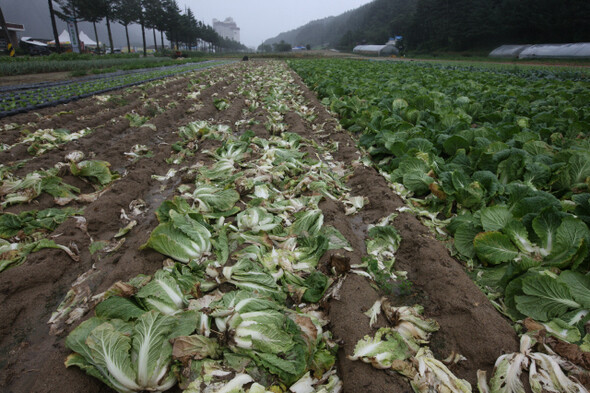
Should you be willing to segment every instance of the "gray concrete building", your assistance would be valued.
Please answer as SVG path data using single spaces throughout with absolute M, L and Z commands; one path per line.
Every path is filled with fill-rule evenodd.
M 213 27 L 216 32 L 223 37 L 233 40 L 240 43 L 240 29 L 232 18 L 230 16 L 223 21 L 213 19 Z

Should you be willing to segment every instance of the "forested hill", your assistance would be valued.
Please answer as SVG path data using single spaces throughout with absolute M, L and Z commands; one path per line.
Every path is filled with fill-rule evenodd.
M 266 41 L 265 44 L 272 44 L 282 40 L 293 45 L 326 45 L 333 48 L 348 49 L 359 43 L 385 43 L 390 36 L 397 35 L 404 36 L 407 47 L 412 49 L 445 50 L 489 49 L 501 44 L 590 42 L 590 0 L 380 0 L 376 0 L 371 3 L 338 16 L 315 21 Z
M 322 45 L 344 49 L 354 46 L 358 42 L 381 43 L 386 42 L 392 34 L 401 35 L 405 33 L 410 26 L 411 21 L 406 16 L 415 14 L 416 0 L 375 0 L 373 2 L 335 17 L 331 17 L 311 22 L 299 28 L 279 35 L 264 42 L 264 44 L 278 43 L 282 40 L 296 46 L 309 44 L 313 47 Z

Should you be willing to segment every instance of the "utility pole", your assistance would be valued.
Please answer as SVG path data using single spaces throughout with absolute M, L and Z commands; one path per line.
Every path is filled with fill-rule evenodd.
M 0 8 L 0 25 L 5 33 L 8 43 L 7 48 L 10 56 L 12 57 L 16 56 L 15 55 L 16 42 L 12 42 L 12 38 L 9 33 L 3 13 L 1 7 Z

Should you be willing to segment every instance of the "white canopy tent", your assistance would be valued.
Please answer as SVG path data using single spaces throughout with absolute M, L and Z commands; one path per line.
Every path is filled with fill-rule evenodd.
M 64 29 L 58 38 L 61 45 L 62 44 L 71 44 L 70 39 L 69 33 L 65 30 Z M 51 41 L 50 40 L 50 44 L 55 44 L 55 40 Z
M 84 46 L 88 47 L 89 46 L 95 46 L 98 44 L 89 37 L 82 31 L 79 32 L 79 37 L 80 41 L 84 43 Z M 71 44 L 70 36 L 67 30 L 63 30 L 61 34 L 58 36 L 60 44 Z M 55 44 L 55 41 L 51 41 L 50 44 Z
M 94 47 L 98 44 L 93 40 L 86 34 L 82 31 L 80 31 L 79 34 L 80 41 L 84 42 L 84 45 L 88 47 L 89 46 L 94 46 Z

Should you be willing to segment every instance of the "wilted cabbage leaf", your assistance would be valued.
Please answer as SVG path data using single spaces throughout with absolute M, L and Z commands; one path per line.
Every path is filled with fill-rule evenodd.
M 70 170 L 74 176 L 80 176 L 89 178 L 92 181 L 102 186 L 106 185 L 112 182 L 118 176 L 113 175 L 109 169 L 110 163 L 105 161 L 89 160 L 90 161 L 72 162 L 70 164 Z
M 385 369 L 391 368 L 394 360 L 407 360 L 412 354 L 412 352 L 403 339 L 396 331 L 390 328 L 381 328 L 376 333 L 374 337 L 366 336 L 361 340 L 356 345 L 352 356 L 347 356 L 351 360 L 362 360 L 363 362 L 372 364 L 374 368 Z

